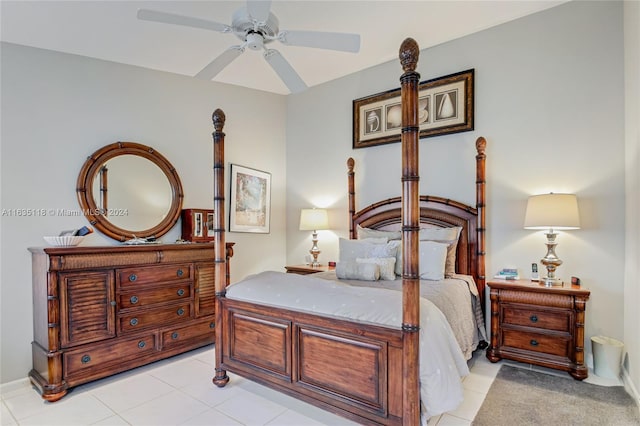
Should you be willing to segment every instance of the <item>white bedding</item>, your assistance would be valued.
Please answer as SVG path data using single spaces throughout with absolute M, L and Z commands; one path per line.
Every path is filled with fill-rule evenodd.
M 381 288 L 354 286 L 341 282 L 306 276 L 267 271 L 249 277 L 228 287 L 226 293 L 226 298 L 289 308 L 301 311 L 337 316 L 359 321 L 381 324 L 400 328 L 402 321 L 402 292 Z M 423 421 L 428 418 L 454 409 L 463 401 L 463 390 L 460 378 L 469 373 L 465 358 L 450 326 L 443 313 L 430 301 L 421 296 L 420 303 L 420 388 Z
M 453 277 L 439 281 L 421 280 L 420 287 L 420 295 L 432 302 L 440 309 L 447 319 L 466 359 L 470 359 L 480 340 L 487 340 L 485 326 L 478 295 L 478 291 L 472 276 L 456 274 Z M 400 277 L 392 281 L 379 280 L 375 281 L 349 280 L 340 279 L 339 281 L 355 286 L 380 287 L 398 291 L 402 291 L 402 280 Z M 314 274 L 314 277 L 333 280 L 338 280 L 334 271 L 328 271 Z

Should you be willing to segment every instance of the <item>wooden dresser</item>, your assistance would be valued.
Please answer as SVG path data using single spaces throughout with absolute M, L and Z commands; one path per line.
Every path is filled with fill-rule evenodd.
M 33 368 L 28 375 L 46 401 L 56 401 L 64 396 L 69 388 L 200 347 L 214 342 L 215 295 L 214 280 L 214 243 L 185 244 L 134 246 L 29 248 L 32 254 L 34 337 L 32 344 Z M 233 254 L 233 243 L 227 243 L 227 261 Z
M 584 339 L 585 307 L 591 292 L 583 288 L 566 283 L 562 286 L 547 287 L 542 284 L 526 280 L 508 281 L 489 281 L 491 306 L 491 343 L 487 351 L 487 357 L 492 363 L 504 358 L 560 370 L 567 371 L 574 378 L 580 380 L 587 378 L 588 370 L 584 363 Z

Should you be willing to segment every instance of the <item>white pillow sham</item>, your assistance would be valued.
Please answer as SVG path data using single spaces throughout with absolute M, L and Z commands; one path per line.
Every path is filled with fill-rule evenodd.
M 368 238 L 378 238 L 383 237 L 388 239 L 389 241 L 394 240 L 400 240 L 402 235 L 401 231 L 389 231 L 379 230 L 368 228 L 362 227 L 358 224 L 356 228 L 357 234 L 357 238 L 360 240 Z
M 339 262 L 355 262 L 357 258 L 381 258 L 396 257 L 396 246 L 389 243 L 384 244 L 374 243 L 366 241 L 345 239 L 346 238 L 339 238 Z
M 420 278 L 426 280 L 443 280 L 445 277 L 445 267 L 448 245 L 446 244 L 433 241 L 420 241 L 419 246 L 419 262 Z

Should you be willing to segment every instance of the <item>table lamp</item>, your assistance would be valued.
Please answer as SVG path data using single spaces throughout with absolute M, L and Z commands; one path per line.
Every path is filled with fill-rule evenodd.
M 310 252 L 313 257 L 312 267 L 318 267 L 320 264 L 317 259 L 320 252 L 317 245 L 318 241 L 318 236 L 317 231 L 328 229 L 328 214 L 326 209 L 317 209 L 301 209 L 300 222 L 299 230 L 313 230 L 312 239 L 313 245 L 309 252 Z
M 555 277 L 556 268 L 562 264 L 562 262 L 555 253 L 557 230 L 568 230 L 580 228 L 579 214 L 577 201 L 577 197 L 572 194 L 561 194 L 552 193 L 539 195 L 529 197 L 527 204 L 524 225 L 524 229 L 542 229 L 546 230 L 547 244 L 547 252 L 541 263 L 547 267 L 547 276 L 542 280 L 546 286 L 562 285 L 562 280 Z

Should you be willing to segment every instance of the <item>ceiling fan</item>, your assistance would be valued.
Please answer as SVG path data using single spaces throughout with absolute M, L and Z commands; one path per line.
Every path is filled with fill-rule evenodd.
M 277 18 L 271 11 L 271 1 L 255 0 L 248 0 L 246 6 L 235 11 L 233 15 L 231 25 L 224 24 L 199 18 L 146 9 L 138 9 L 137 18 L 142 20 L 172 24 L 199 28 L 224 33 L 233 33 L 242 43 L 238 45 L 231 46 L 202 69 L 195 77 L 208 80 L 213 78 L 248 48 L 252 50 L 264 50 L 263 55 L 265 59 L 293 94 L 307 89 L 306 84 L 289 63 L 278 50 L 266 46 L 276 40 L 286 45 L 317 48 L 357 53 L 360 47 L 360 36 L 356 34 L 309 31 L 287 31 L 279 29 L 279 22 Z

